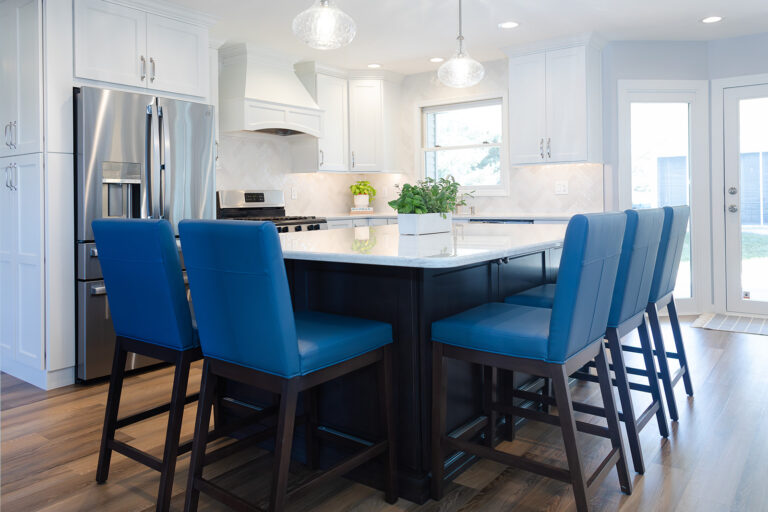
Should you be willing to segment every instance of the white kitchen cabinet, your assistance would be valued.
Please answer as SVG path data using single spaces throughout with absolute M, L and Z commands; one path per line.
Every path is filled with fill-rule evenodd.
M 391 218 L 387 220 L 387 224 L 391 225 L 394 224 L 398 224 L 398 219 L 396 218 Z
M 372 218 L 368 221 L 370 226 L 374 226 L 387 225 L 388 223 L 388 219 L 382 218 Z
M 514 165 L 527 164 L 602 161 L 602 122 L 600 49 L 588 41 L 524 54 L 509 52 L 509 134 L 510 162 Z
M 369 219 L 367 218 L 354 218 L 356 219 L 352 219 L 354 228 L 355 227 L 366 227 L 370 225 Z
M 42 151 L 43 140 L 42 133 L 42 95 L 41 78 L 42 52 L 40 22 L 42 18 L 40 0 L 6 0 L 0 3 L 0 124 L 3 128 L 3 143 L 0 147 L 0 156 L 29 154 Z
M 350 152 L 350 162 L 352 170 L 361 171 L 380 171 L 382 166 L 383 150 L 382 144 L 383 126 L 382 80 L 356 79 L 349 82 Z
M 3 360 L 3 369 L 15 367 L 17 374 L 20 367 L 26 367 L 32 370 L 41 370 L 45 368 L 43 327 L 45 323 L 44 310 L 43 237 L 44 191 L 42 153 L 0 158 L 0 168 L 3 172 L 2 196 L 2 239 L 0 243 L 0 279 L 3 283 L 0 287 L 0 349 Z
M 354 219 L 344 219 L 340 220 L 328 220 L 327 225 L 328 229 L 332 229 L 351 228 L 355 226 Z
M 185 23 L 165 17 L 149 14 L 147 18 L 147 38 L 146 53 L 148 57 L 148 88 L 161 91 L 169 91 L 194 96 L 207 96 L 209 63 L 208 52 L 208 32 L 206 28 Z
M 208 32 L 206 27 L 177 20 L 120 4 L 111 3 L 104 0 L 75 0 L 74 22 L 75 26 L 74 49 L 75 76 L 79 78 L 200 97 L 208 96 Z
M 318 140 L 320 155 L 319 169 L 329 171 L 349 171 L 349 128 L 348 105 L 348 85 L 346 79 L 328 75 L 318 74 L 316 78 L 316 100 L 320 108 L 324 110 L 323 119 L 323 135 Z

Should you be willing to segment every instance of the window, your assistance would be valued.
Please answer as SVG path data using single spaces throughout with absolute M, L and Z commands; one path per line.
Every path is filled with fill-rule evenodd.
M 424 176 L 436 179 L 452 175 L 464 189 L 478 195 L 507 195 L 506 178 L 503 173 L 503 109 L 502 98 L 468 102 L 422 108 L 422 139 Z

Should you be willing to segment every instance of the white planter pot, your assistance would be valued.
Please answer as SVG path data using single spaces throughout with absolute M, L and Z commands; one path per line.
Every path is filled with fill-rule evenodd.
M 417 235 L 450 232 L 452 227 L 452 214 L 429 213 L 431 214 L 398 214 L 398 219 L 399 233 L 402 235 Z
M 369 195 L 367 194 L 357 194 L 359 195 L 354 195 L 354 206 L 358 208 L 364 208 L 369 206 Z

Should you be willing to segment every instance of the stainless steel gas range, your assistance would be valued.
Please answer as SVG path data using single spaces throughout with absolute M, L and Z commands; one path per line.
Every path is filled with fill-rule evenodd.
M 217 194 L 217 219 L 272 221 L 276 226 L 279 233 L 322 230 L 328 229 L 326 219 L 312 216 L 285 216 L 284 192 L 277 190 L 219 190 Z

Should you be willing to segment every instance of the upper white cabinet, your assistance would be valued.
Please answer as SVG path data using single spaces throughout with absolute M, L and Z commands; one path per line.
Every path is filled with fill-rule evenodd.
M 206 27 L 102 0 L 76 0 L 74 18 L 75 76 L 80 78 L 194 96 L 205 97 L 208 92 L 208 32 Z
M 346 79 L 328 75 L 318 74 L 316 86 L 317 90 L 316 98 L 319 107 L 324 110 L 323 127 L 323 135 L 318 140 L 320 155 L 319 170 L 344 171 L 349 170 L 349 148 L 348 87 Z
M 599 48 L 587 41 L 558 48 L 539 50 L 522 54 L 509 51 L 509 128 L 510 164 L 560 163 L 565 162 L 602 161 L 601 63 Z
M 376 74 L 344 71 L 319 65 L 313 62 L 306 62 L 295 65 L 296 73 L 322 110 L 324 117 L 322 135 L 318 140 L 319 164 L 315 170 L 325 171 L 362 173 L 375 172 L 397 172 L 395 139 L 396 135 L 395 120 L 399 105 L 399 76 L 389 73 Z
M 0 147 L 0 156 L 28 154 L 42 151 L 43 140 L 42 133 L 41 33 L 40 29 L 41 9 L 40 0 L 7 0 L 0 3 L 0 99 L 0 123 L 3 129 L 3 143 Z

